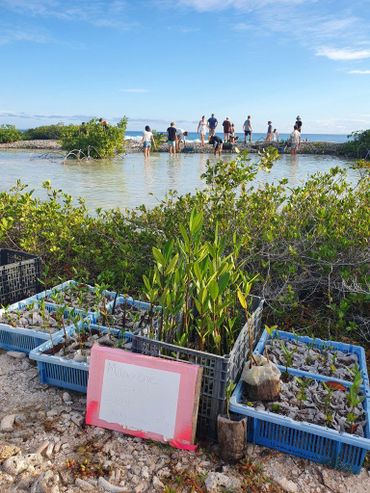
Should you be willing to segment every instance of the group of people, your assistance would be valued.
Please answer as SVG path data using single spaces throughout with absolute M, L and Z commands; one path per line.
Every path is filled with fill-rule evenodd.
M 235 126 L 228 116 L 222 123 L 224 139 L 216 135 L 216 130 L 219 122 L 213 113 L 207 121 L 204 114 L 198 123 L 197 132 L 200 136 L 202 148 L 205 144 L 206 135 L 208 134 L 208 143 L 213 145 L 214 149 L 214 154 L 221 154 L 225 142 L 232 145 L 238 141 L 238 136 L 235 135 Z M 170 154 L 175 154 L 181 150 L 181 143 L 185 144 L 185 138 L 188 134 L 188 132 L 176 127 L 175 121 L 171 123 L 167 130 L 167 141 Z M 296 154 L 301 142 L 301 137 L 302 121 L 300 116 L 297 116 L 293 131 L 290 135 L 289 141 L 292 155 Z M 142 140 L 145 156 L 149 156 L 152 143 L 155 148 L 155 142 L 150 127 L 146 125 Z M 252 139 L 253 129 L 250 115 L 249 114 L 243 125 L 244 137 L 244 143 L 252 143 Z M 265 142 L 279 142 L 279 134 L 276 128 L 273 130 L 272 121 L 267 121 L 267 132 Z

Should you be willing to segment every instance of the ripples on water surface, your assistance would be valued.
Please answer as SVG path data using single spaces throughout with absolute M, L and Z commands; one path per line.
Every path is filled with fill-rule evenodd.
M 196 154 L 183 154 L 171 157 L 167 154 L 153 154 L 149 160 L 144 160 L 143 154 L 131 154 L 110 160 L 83 162 L 73 162 L 51 161 L 38 158 L 41 152 L 13 151 L 0 151 L 0 164 L 1 170 L 0 191 L 8 190 L 19 178 L 33 189 L 38 196 L 44 197 L 45 195 L 41 187 L 42 181 L 51 180 L 53 188 L 59 188 L 75 197 L 84 197 L 90 210 L 100 207 L 105 209 L 117 207 L 133 207 L 143 204 L 153 207 L 171 189 L 177 190 L 180 194 L 190 192 L 203 186 L 200 176 L 204 171 L 208 157 L 213 160 L 213 156 Z M 334 166 L 341 166 L 348 169 L 348 175 L 351 180 L 356 180 L 359 173 L 349 168 L 352 161 L 336 157 L 304 155 L 294 158 L 289 155 L 284 155 L 275 164 L 270 173 L 260 172 L 255 180 L 260 183 L 277 181 L 282 178 L 288 178 L 290 186 L 303 183 L 307 176 L 317 171 L 327 171 Z M 228 155 L 224 159 L 230 159 L 234 156 Z M 256 155 L 251 155 L 253 160 L 257 159 Z

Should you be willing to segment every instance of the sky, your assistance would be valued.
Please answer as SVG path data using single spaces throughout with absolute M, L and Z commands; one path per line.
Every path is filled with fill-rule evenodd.
M 303 118 L 303 132 L 345 134 L 370 127 L 370 0 L 189 0 L 111 0 L 0 0 L 0 124 L 11 123 L 21 128 L 60 122 L 78 122 L 101 116 L 114 123 L 125 114 L 129 120 L 128 130 L 140 130 L 146 123 L 158 130 L 166 129 L 170 121 L 190 131 L 194 131 L 201 116 L 214 113 L 220 122 L 228 115 L 240 132 L 247 115 L 251 115 L 255 132 L 264 132 L 269 119 L 280 132 L 291 132 L 297 114 Z

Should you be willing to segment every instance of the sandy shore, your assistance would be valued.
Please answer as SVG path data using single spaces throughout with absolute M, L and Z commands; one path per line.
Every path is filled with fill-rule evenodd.
M 85 492 L 158 493 L 165 491 L 188 493 L 192 491 L 216 492 L 227 491 L 238 493 L 257 490 L 266 493 L 346 493 L 368 493 L 370 489 L 370 476 L 366 468 L 357 476 L 341 471 L 334 470 L 308 461 L 249 444 L 246 451 L 247 465 L 243 467 L 226 465 L 217 457 L 217 446 L 200 447 L 195 454 L 114 432 L 85 425 L 86 395 L 70 392 L 40 384 L 35 364 L 21 353 L 6 353 L 0 349 L 0 493 L 81 493 Z M 212 487 L 219 480 L 226 488 Z M 256 464 L 254 469 L 247 464 Z
M 13 149 L 36 150 L 41 150 L 60 151 L 62 146 L 55 140 L 29 140 L 27 141 L 20 141 L 12 143 L 0 144 L 0 149 Z M 342 146 L 340 143 L 322 142 L 302 142 L 299 153 L 304 154 L 338 155 Z M 196 153 L 209 154 L 213 153 L 213 147 L 207 143 L 203 148 L 200 143 L 190 142 L 182 147 L 181 153 Z M 238 142 L 237 147 L 240 151 L 247 150 L 250 152 L 255 153 L 267 147 L 272 145 L 278 148 L 283 146 L 277 144 L 255 143 L 251 145 L 246 145 Z M 125 147 L 126 153 L 142 152 L 142 146 L 141 142 L 129 139 L 125 143 Z M 167 144 L 162 144 L 158 152 L 168 152 L 168 148 Z M 228 154 L 236 151 L 224 150 L 223 153 Z

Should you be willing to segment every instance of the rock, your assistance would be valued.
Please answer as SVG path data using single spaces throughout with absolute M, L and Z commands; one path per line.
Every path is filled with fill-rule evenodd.
M 127 493 L 127 492 L 123 487 L 119 486 L 113 485 L 107 481 L 107 480 L 102 477 L 99 477 L 98 482 L 98 486 L 110 493 Z
M 3 470 L 9 474 L 13 475 L 17 475 L 31 467 L 38 465 L 42 463 L 42 455 L 35 453 L 37 454 L 29 454 L 25 456 L 21 455 L 11 457 L 6 460 L 3 464 Z
M 9 351 L 8 350 L 7 355 L 13 358 L 21 360 L 22 359 L 26 358 L 26 354 L 22 352 L 14 351 Z
M 158 491 L 162 492 L 164 490 L 165 486 L 160 480 L 157 476 L 154 476 L 152 481 L 152 485 L 155 490 Z
M 59 484 L 60 480 L 59 475 L 55 473 L 51 470 L 48 470 L 40 475 L 39 477 L 33 485 L 31 489 L 31 493 L 60 493 Z
M 275 481 L 285 492 L 290 493 L 298 493 L 298 488 L 296 484 L 292 481 L 287 479 L 288 478 L 281 477 L 283 478 L 275 478 Z
M 49 441 L 45 441 L 37 448 L 36 453 L 41 454 L 47 449 L 50 444 L 50 442 Z
M 64 392 L 62 396 L 63 401 L 68 404 L 70 404 L 72 401 L 72 399 L 69 393 L 68 392 Z
M 147 486 L 148 486 L 146 482 L 145 481 L 141 481 L 135 488 L 134 493 L 143 493 L 147 490 Z
M 95 486 L 84 480 L 79 478 L 77 478 L 75 482 L 76 486 L 77 486 L 83 491 L 96 491 Z
M 0 425 L 0 431 L 3 431 L 8 432 L 13 431 L 13 427 L 16 416 L 15 414 L 10 414 L 12 415 L 8 415 L 2 418 Z
M 220 493 L 226 490 L 231 492 L 240 490 L 242 484 L 240 480 L 234 477 L 231 477 L 223 473 L 215 472 L 210 472 L 207 476 L 205 483 L 207 493 Z
M 12 444 L 4 442 L 0 442 L 0 463 L 1 463 L 5 460 L 19 453 L 20 449 L 16 446 Z

